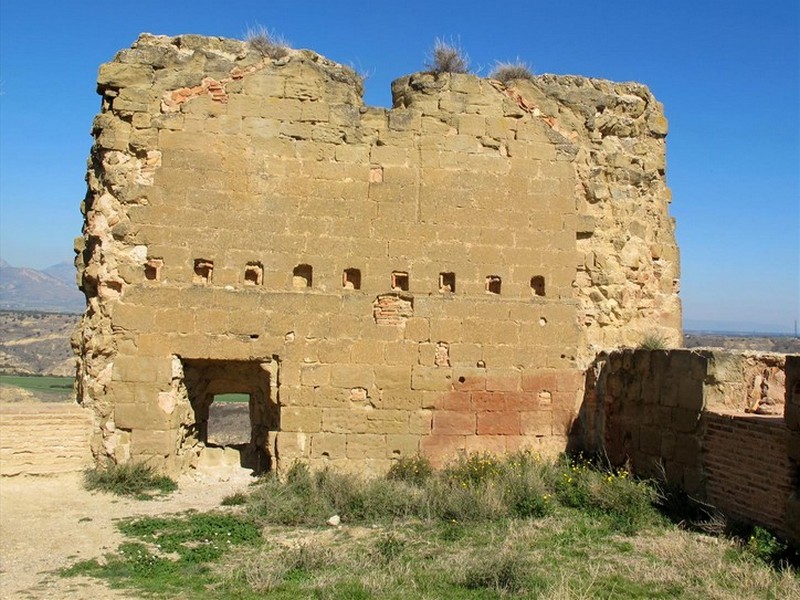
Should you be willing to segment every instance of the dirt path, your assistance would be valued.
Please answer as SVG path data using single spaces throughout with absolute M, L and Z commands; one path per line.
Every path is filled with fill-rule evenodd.
M 109 589 L 103 582 L 86 578 L 62 578 L 55 571 L 81 560 L 99 557 L 116 549 L 122 539 L 114 525 L 114 521 L 124 517 L 177 513 L 191 509 L 203 511 L 218 507 L 224 497 L 246 487 L 250 481 L 240 478 L 227 482 L 181 479 L 178 491 L 163 500 L 139 501 L 100 493 L 88 492 L 83 488 L 81 475 L 71 474 L 51 477 L 5 477 L 0 480 L 0 599 L 33 598 L 93 600 L 136 598 L 132 595 Z

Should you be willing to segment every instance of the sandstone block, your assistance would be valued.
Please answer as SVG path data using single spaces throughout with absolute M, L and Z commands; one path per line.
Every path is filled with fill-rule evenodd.
M 433 421 L 432 430 L 435 435 L 474 435 L 476 432 L 476 415 L 471 412 L 449 411 L 438 410 L 433 412 Z
M 330 379 L 330 383 L 333 387 L 342 388 L 348 388 L 361 387 L 367 389 L 372 388 L 375 382 L 375 375 L 372 367 L 365 365 L 342 364 L 337 366 L 331 370 Z
M 134 457 L 144 455 L 150 455 L 167 456 L 174 453 L 177 445 L 178 437 L 176 430 L 157 430 L 135 429 L 131 433 L 131 455 Z
M 520 413 L 516 411 L 492 411 L 488 412 L 482 412 L 477 414 L 477 432 L 478 436 L 489 435 L 519 435 L 521 431 Z
M 420 436 L 408 434 L 388 434 L 386 437 L 386 444 L 387 456 L 394 458 L 405 457 L 412 457 L 420 453 Z
M 293 406 L 286 406 L 281 409 L 280 421 L 282 431 L 289 431 L 311 433 L 320 432 L 322 423 L 322 409 L 318 408 Z
M 466 450 L 466 435 L 437 435 L 426 436 L 421 438 L 420 443 L 421 454 L 430 460 L 431 464 L 436 468 L 440 468 L 452 460 L 460 453 Z
M 522 435 L 531 436 L 549 436 L 553 434 L 552 423 L 552 413 L 549 411 L 533 411 L 529 412 L 520 412 L 520 428 Z
M 327 433 L 317 433 L 311 436 L 310 447 L 310 458 L 317 458 L 340 459 L 346 457 L 346 441 L 347 437 L 345 434 Z
M 413 366 L 411 376 L 411 386 L 413 390 L 432 391 L 449 391 L 452 387 L 452 373 L 451 369 L 445 368 Z
M 301 367 L 301 385 L 306 386 L 315 387 L 327 385 L 330 380 L 332 367 L 330 365 L 314 364 L 303 364 Z
M 150 65 L 111 62 L 101 65 L 98 75 L 97 83 L 99 87 L 123 88 L 129 86 L 146 86 L 152 83 L 154 76 L 154 69 Z
M 282 457 L 282 464 L 288 468 L 294 461 L 308 457 L 310 449 L 310 435 L 300 432 L 289 432 L 281 431 L 276 434 L 275 446 L 277 454 Z
M 358 459 L 371 458 L 384 458 L 386 455 L 386 441 L 384 435 L 374 434 L 366 434 L 352 435 L 346 435 L 347 439 L 346 454 L 347 458 L 354 458 Z
M 431 433 L 433 425 L 432 420 L 433 411 L 426 409 L 420 409 L 410 413 L 409 418 L 409 433 L 420 435 L 428 435 Z
M 365 408 L 353 407 L 351 408 L 324 408 L 322 419 L 322 431 L 334 433 L 366 433 L 369 428 L 368 421 L 368 410 L 373 410 Z

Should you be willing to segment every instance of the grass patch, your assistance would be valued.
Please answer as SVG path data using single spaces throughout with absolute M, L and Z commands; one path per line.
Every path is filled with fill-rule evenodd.
M 22 376 L 0 375 L 0 385 L 10 385 L 31 391 L 62 395 L 69 395 L 73 388 L 74 378 L 70 377 L 34 376 Z
M 103 466 L 84 471 L 84 486 L 91 491 L 101 491 L 118 495 L 131 496 L 144 500 L 151 499 L 154 494 L 167 494 L 177 489 L 177 485 L 174 480 L 166 476 L 157 474 L 151 466 L 141 463 L 133 463 L 117 464 L 109 462 Z
M 248 394 L 238 393 L 227 393 L 225 394 L 218 394 L 214 396 L 214 402 L 229 403 L 249 403 L 250 397 Z
M 245 504 L 228 512 L 124 521 L 119 527 L 128 541 L 104 561 L 80 562 L 65 573 L 99 576 L 121 586 L 162 597 L 187 594 L 210 598 L 392 598 L 400 600 L 423 598 L 483 599 L 516 597 L 539 598 L 795 598 L 800 594 L 800 579 L 795 571 L 771 568 L 740 543 L 677 529 L 652 506 L 657 494 L 649 483 L 634 480 L 626 471 L 612 471 L 578 460 L 543 461 L 528 452 L 500 458 L 482 454 L 465 457 L 436 472 L 420 457 L 399 462 L 385 478 L 367 479 L 328 471 L 312 472 L 302 464 L 294 465 L 283 481 L 268 475 L 229 505 Z M 341 515 L 343 527 L 331 528 L 324 524 L 333 513 Z M 774 542 L 755 533 L 759 548 L 772 551 Z
M 654 350 L 666 350 L 670 347 L 669 338 L 664 334 L 656 331 L 652 331 L 644 335 L 638 347 L 639 349 Z

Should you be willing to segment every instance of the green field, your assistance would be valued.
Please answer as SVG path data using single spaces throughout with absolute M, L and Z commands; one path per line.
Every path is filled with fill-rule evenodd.
M 5 385 L 18 387 L 36 393 L 41 393 L 65 396 L 71 394 L 73 387 L 74 379 L 70 377 L 23 376 L 0 375 L 0 385 Z M 249 403 L 249 394 L 232 393 L 230 394 L 219 394 L 215 396 L 215 401 L 223 403 Z
M 240 393 L 230 393 L 228 394 L 218 394 L 214 396 L 214 401 L 224 403 L 249 403 L 249 395 Z
M 0 385 L 6 385 L 13 386 L 34 392 L 63 395 L 67 395 L 71 393 L 73 386 L 74 378 L 70 377 L 25 376 L 0 375 Z

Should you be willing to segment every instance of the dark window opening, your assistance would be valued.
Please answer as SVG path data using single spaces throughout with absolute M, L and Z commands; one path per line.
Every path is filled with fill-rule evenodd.
M 263 265 L 259 262 L 250 262 L 245 266 L 244 277 L 244 281 L 246 285 L 262 285 L 263 281 Z
M 442 272 L 439 276 L 439 288 L 440 292 L 446 292 L 455 293 L 456 289 L 456 280 L 455 273 L 449 272 Z
M 313 270 L 311 266 L 307 264 L 300 264 L 294 268 L 293 273 L 292 286 L 296 289 L 303 289 L 312 287 Z
M 409 291 L 409 275 L 407 272 L 393 271 L 391 277 L 391 288 L 396 291 Z
M 492 294 L 496 295 L 500 295 L 501 291 L 501 279 L 499 276 L 491 275 L 486 277 L 485 288 L 486 292 Z
M 194 259 L 194 271 L 193 282 L 199 284 L 207 284 L 212 281 L 213 269 L 213 261 L 205 259 Z
M 543 276 L 533 276 L 530 281 L 530 285 L 533 295 L 545 297 L 545 280 Z
M 163 259 L 157 258 L 149 258 L 144 266 L 144 271 L 145 279 L 149 281 L 159 281 L 161 277 L 161 270 L 163 266 Z
M 361 270 L 354 268 L 349 268 L 344 270 L 343 275 L 343 288 L 348 289 L 359 290 L 361 287 Z

